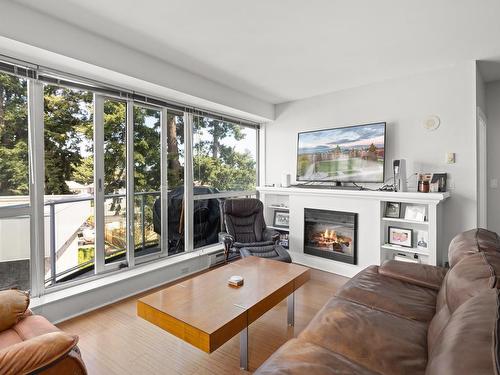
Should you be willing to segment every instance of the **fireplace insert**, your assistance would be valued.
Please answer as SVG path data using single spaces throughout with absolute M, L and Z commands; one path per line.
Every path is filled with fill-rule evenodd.
M 304 216 L 304 253 L 351 264 L 357 264 L 357 213 L 312 209 L 306 208 Z

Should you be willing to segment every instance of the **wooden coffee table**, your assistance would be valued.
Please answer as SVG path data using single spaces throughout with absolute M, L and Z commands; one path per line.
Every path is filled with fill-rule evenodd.
M 192 278 L 151 294 L 138 300 L 137 305 L 137 312 L 139 316 L 204 351 L 210 354 L 238 333 L 240 333 L 240 368 L 248 370 L 248 326 L 286 297 L 288 304 L 288 324 L 294 326 L 294 291 L 311 278 L 308 267 L 255 257 L 248 257 Z M 232 274 L 244 277 L 244 285 L 237 288 L 229 286 L 227 281 Z

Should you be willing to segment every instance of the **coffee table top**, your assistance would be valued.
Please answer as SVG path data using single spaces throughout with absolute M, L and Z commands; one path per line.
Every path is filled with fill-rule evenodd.
M 141 298 L 138 302 L 138 315 L 199 348 L 207 352 L 213 351 L 297 289 L 309 279 L 309 269 L 303 266 L 255 257 L 248 257 L 197 276 Z M 244 277 L 244 285 L 240 287 L 229 286 L 227 280 L 235 274 Z

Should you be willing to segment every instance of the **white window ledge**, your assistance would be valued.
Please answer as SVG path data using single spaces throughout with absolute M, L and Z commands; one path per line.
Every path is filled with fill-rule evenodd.
M 204 256 L 217 252 L 223 249 L 223 245 L 219 243 L 212 246 L 208 246 L 202 249 L 189 252 L 169 258 L 164 259 L 138 265 L 131 269 L 127 270 L 120 270 L 107 274 L 77 285 L 68 287 L 63 289 L 51 292 L 48 289 L 47 294 L 39 297 L 30 298 L 30 308 L 38 308 L 44 305 L 60 301 L 73 296 L 91 292 L 104 286 L 107 286 L 163 268 L 178 264 L 197 257 Z

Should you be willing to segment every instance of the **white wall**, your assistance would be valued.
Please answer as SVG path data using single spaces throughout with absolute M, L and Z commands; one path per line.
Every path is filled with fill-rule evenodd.
M 9 56 L 44 65 L 75 74 L 90 75 L 112 79 L 114 72 L 161 86 L 168 89 L 163 97 L 184 102 L 203 108 L 225 112 L 253 120 L 252 115 L 267 119 L 274 119 L 274 105 L 187 71 L 181 68 L 87 32 L 74 26 L 15 3 L 1 1 L 0 14 L 0 53 Z M 90 69 L 79 62 L 87 63 L 97 67 L 108 69 L 111 72 L 104 72 L 97 69 Z M 14 45 L 10 40 L 21 42 L 27 45 Z M 49 51 L 61 56 L 52 56 L 44 51 Z M 36 51 L 30 46 L 39 47 L 43 51 Z M 69 61 L 63 57 L 69 57 L 78 61 Z M 234 109 L 242 113 L 233 112 Z
M 488 228 L 500 234 L 500 189 L 491 187 L 489 183 L 492 179 L 496 179 L 500 181 L 500 150 L 498 146 L 500 139 L 500 81 L 496 81 L 486 84 L 486 99 L 487 133 L 488 163 Z
M 476 93 L 475 80 L 475 62 L 463 62 L 452 67 L 414 76 L 337 92 L 303 100 L 278 105 L 276 109 L 276 120 L 266 125 L 266 159 L 265 184 L 279 184 L 281 174 L 286 171 L 295 176 L 297 132 L 301 131 L 382 121 L 387 121 L 386 176 L 391 176 L 392 159 L 407 158 L 409 173 L 420 171 L 449 173 L 449 184 L 452 189 L 452 198 L 444 203 L 444 213 L 443 238 L 446 244 L 456 233 L 476 226 L 476 173 L 475 114 Z M 442 124 L 438 130 L 430 132 L 423 128 L 422 122 L 428 115 L 439 115 Z M 456 152 L 456 164 L 450 165 L 445 163 L 445 152 Z

